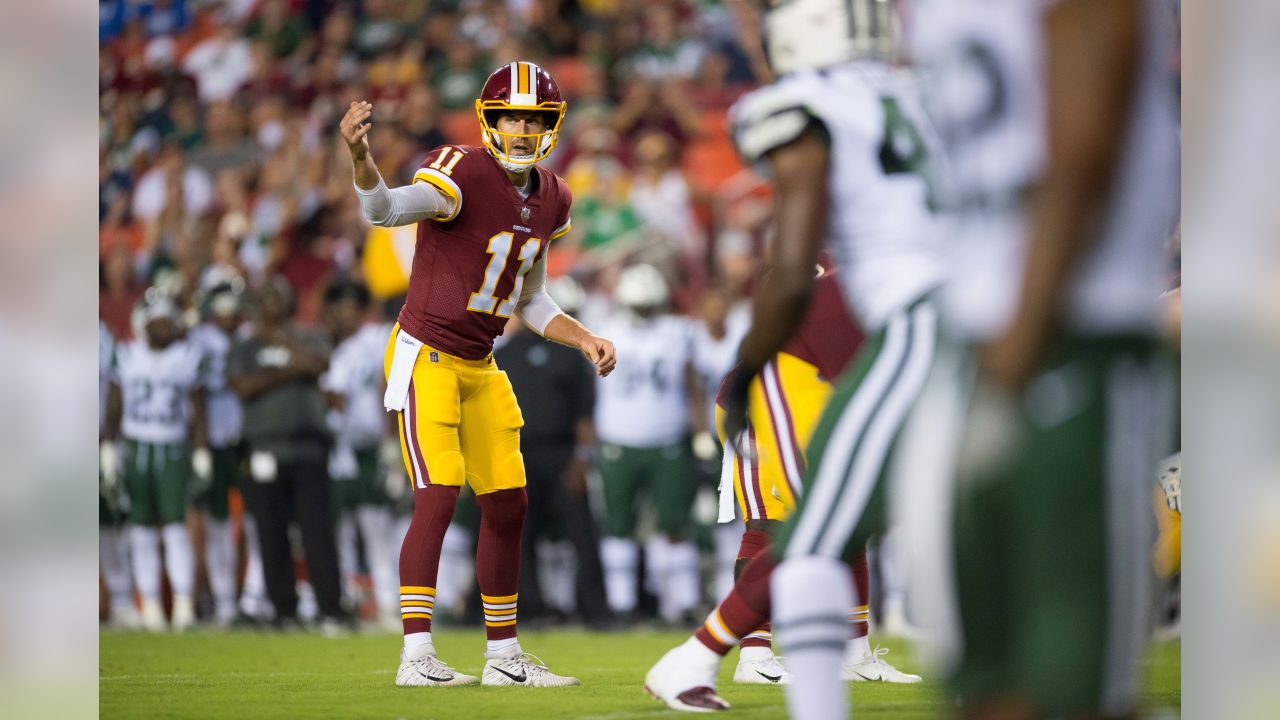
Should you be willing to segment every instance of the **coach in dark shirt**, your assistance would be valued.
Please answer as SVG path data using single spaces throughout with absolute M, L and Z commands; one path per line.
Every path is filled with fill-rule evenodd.
M 595 443 L 593 412 L 595 397 L 595 371 L 580 351 L 542 339 L 513 318 L 494 352 L 498 365 L 508 374 L 526 421 L 521 431 L 521 450 L 526 466 L 528 509 L 523 533 L 520 590 L 522 618 L 546 613 L 547 608 L 538 578 L 536 539 L 556 530 L 574 546 L 577 557 L 576 605 L 584 620 L 593 625 L 608 623 L 610 616 L 605 596 L 599 553 L 599 538 L 588 499 L 586 480 Z
M 282 276 L 271 277 L 259 293 L 259 320 L 252 335 L 232 346 L 227 358 L 227 381 L 243 402 L 243 436 L 249 453 L 251 480 L 247 488 L 247 504 L 257 521 L 267 590 L 276 612 L 277 622 L 283 625 L 295 624 L 298 601 L 288 531 L 291 519 L 299 524 L 309 577 L 323 618 L 322 630 L 335 630 L 347 622 L 340 604 L 340 584 L 330 500 L 327 460 L 332 438 L 325 420 L 326 403 L 317 380 L 327 368 L 329 348 L 322 336 L 288 323 L 293 307 L 293 290 Z

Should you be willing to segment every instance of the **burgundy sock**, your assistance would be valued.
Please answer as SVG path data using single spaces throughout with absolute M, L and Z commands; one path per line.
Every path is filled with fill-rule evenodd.
M 516 637 L 517 608 L 522 532 L 527 506 L 527 497 L 524 488 L 497 491 L 477 496 L 477 503 L 481 510 L 481 520 L 476 559 L 476 576 L 484 609 L 487 640 L 502 640 Z
M 460 488 L 429 484 L 424 488 L 415 488 L 414 512 L 401 548 L 399 565 L 402 621 L 405 634 L 430 632 L 441 547 L 445 533 L 451 521 Z
M 851 563 L 851 572 L 854 589 L 855 607 L 851 609 L 851 638 L 857 638 L 866 637 L 869 633 L 868 611 L 869 593 L 869 580 L 867 552 L 863 550 L 858 552 Z
M 743 535 L 738 553 L 738 561 L 745 565 L 768 548 L 770 537 L 768 531 L 756 530 L 746 530 Z M 760 647 L 771 648 L 771 626 L 769 622 L 764 622 L 741 640 L 741 647 Z
M 769 581 L 777 562 L 768 550 L 760 553 L 747 564 L 731 591 L 695 633 L 695 637 L 707 647 L 721 655 L 726 654 L 731 647 L 768 620 L 771 612 L 769 589 Z

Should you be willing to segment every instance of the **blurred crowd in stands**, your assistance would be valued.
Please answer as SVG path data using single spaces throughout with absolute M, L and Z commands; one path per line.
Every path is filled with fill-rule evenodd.
M 189 295 L 234 271 L 254 286 L 273 273 L 285 276 L 298 294 L 298 321 L 314 323 L 324 289 L 338 279 L 363 281 L 379 300 L 397 297 L 407 284 L 406 236 L 367 225 L 360 216 L 336 122 L 352 99 L 374 103 L 373 153 L 390 186 L 407 183 L 427 152 L 439 145 L 480 142 L 473 102 L 489 72 L 512 59 L 534 60 L 553 74 L 569 103 L 565 129 L 549 165 L 567 179 L 575 196 L 573 234 L 552 248 L 551 274 L 573 273 L 590 285 L 609 287 L 619 266 L 640 260 L 659 266 L 676 289 L 675 305 L 690 311 L 705 288 L 722 283 L 736 291 L 746 282 L 766 205 L 762 184 L 738 163 L 724 127 L 730 102 L 756 82 L 763 60 L 750 4 L 735 0 L 467 0 L 328 2 L 321 0 L 120 0 L 100 3 L 100 239 L 102 316 L 117 338 L 131 337 L 128 312 L 148 285 L 161 281 Z

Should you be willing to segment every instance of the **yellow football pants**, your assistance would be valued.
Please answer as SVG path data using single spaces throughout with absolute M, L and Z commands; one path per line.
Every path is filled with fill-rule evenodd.
M 796 496 L 801 490 L 805 467 L 805 450 L 833 388 L 832 384 L 821 377 L 816 367 L 790 354 L 779 353 L 750 385 L 747 435 L 743 444 L 750 457 L 733 456 L 733 474 L 736 497 L 745 519 L 784 520 L 794 508 Z M 717 408 L 717 428 L 721 441 L 725 440 L 722 409 Z
M 477 495 L 524 486 L 526 481 L 519 434 L 523 419 L 508 376 L 498 368 L 492 355 L 480 360 L 465 360 L 423 344 L 414 364 L 405 411 L 397 413 L 402 454 L 413 488 L 424 488 L 429 484 L 460 487 L 465 480 Z M 399 327 L 397 323 L 390 336 L 384 359 L 384 372 L 389 373 Z

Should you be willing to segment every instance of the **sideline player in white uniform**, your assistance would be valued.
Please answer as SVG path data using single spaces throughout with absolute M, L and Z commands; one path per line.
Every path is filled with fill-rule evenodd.
M 918 171 L 926 153 L 926 135 L 910 78 L 890 65 L 895 21 L 890 3 L 871 0 L 796 0 L 768 9 L 764 20 L 770 66 L 781 78 L 743 97 L 729 114 L 735 141 L 744 160 L 763 166 L 774 182 L 776 235 L 770 270 L 756 290 L 752 326 L 739 351 L 740 370 L 726 392 L 726 437 L 739 438 L 746 422 L 750 384 L 800 325 L 814 282 L 813 268 L 825 242 L 835 254 L 846 304 L 867 336 L 862 348 L 840 378 L 808 446 L 804 491 L 793 514 L 774 537 L 772 552 L 758 554 L 741 574 L 744 579 L 776 557 L 781 561 L 771 586 L 774 633 L 787 655 L 789 711 L 794 718 L 845 717 L 848 694 L 841 680 L 850 609 L 856 605 L 845 559 L 886 528 L 886 494 L 882 478 L 891 447 L 933 364 L 937 313 L 930 296 L 943 278 L 924 180 Z M 729 706 L 715 694 L 715 677 L 723 656 L 695 638 L 664 655 L 645 678 L 648 689 L 671 707 L 686 710 L 723 710 Z M 716 614 L 708 619 L 722 648 L 734 644 L 756 627 L 734 628 Z
M 606 517 L 601 549 L 609 604 L 617 614 L 634 614 L 638 597 L 636 573 L 639 549 L 635 539 L 639 495 L 644 491 L 656 512 L 656 531 L 646 542 L 647 569 L 659 596 L 660 617 L 673 623 L 692 611 L 700 599 L 697 546 L 693 542 L 691 508 L 696 490 L 689 435 L 707 431 L 705 406 L 693 366 L 693 328 L 689 319 L 667 312 L 670 290 L 660 272 L 651 265 L 634 265 L 621 272 L 614 296 L 619 309 L 603 323 L 602 334 L 613 339 L 626 361 L 608 382 L 597 382 L 596 427 L 600 445 L 599 468 L 604 489 Z
M 124 478 L 130 504 L 128 518 L 135 578 L 142 601 L 143 627 L 156 632 L 166 628 L 160 593 L 161 573 L 160 542 L 163 535 L 165 568 L 173 591 L 173 630 L 186 630 L 195 623 L 194 601 L 195 563 L 191 540 L 184 524 L 193 478 L 208 483 L 213 467 L 208 447 L 202 354 L 196 346 L 179 336 L 179 311 L 174 301 L 151 290 L 142 307 L 143 336 L 115 348 L 104 435 L 107 440 L 124 437 Z
M 129 563 L 129 550 L 128 537 L 124 526 L 127 507 L 127 497 L 120 486 L 120 463 L 117 443 L 103 439 L 100 445 L 99 494 L 100 519 L 99 528 L 99 548 L 100 568 L 109 599 L 109 626 L 119 629 L 137 629 L 140 619 L 133 598 L 133 584 Z M 99 328 L 99 434 L 103 436 L 115 341 L 106 325 L 100 319 Z
M 930 108 L 944 141 L 955 192 L 942 198 L 954 222 L 955 273 L 942 296 L 946 326 L 968 350 L 952 372 L 966 419 L 958 454 L 954 522 L 957 594 L 963 645 L 952 681 L 966 717 L 1130 717 L 1136 712 L 1140 658 L 1148 635 L 1151 467 L 1170 449 L 1172 373 L 1159 339 L 1165 244 L 1175 225 L 1179 189 L 1178 106 L 1168 65 L 1176 30 L 1162 0 L 941 1 L 919 8 L 915 55 L 934 72 Z
M 229 517 L 229 492 L 231 487 L 242 487 L 240 474 L 243 460 L 240 444 L 243 417 L 239 399 L 225 381 L 226 356 L 243 322 L 241 289 L 230 283 L 221 283 L 210 290 L 205 300 L 206 320 L 188 333 L 188 339 L 200 349 L 204 356 L 207 399 L 209 443 L 212 457 L 212 476 L 209 486 L 196 502 L 205 511 L 206 531 L 205 560 L 215 604 L 215 623 L 225 628 L 236 619 L 238 557 Z M 252 618 L 263 614 L 266 603 L 260 556 L 251 517 L 246 512 L 243 525 L 248 553 L 244 595 L 239 604 Z
M 328 462 L 333 483 L 333 507 L 336 515 L 339 562 L 349 601 L 358 601 L 353 580 L 357 567 L 357 525 L 364 547 L 380 623 L 396 630 L 400 627 L 398 583 L 398 550 L 385 469 L 382 465 L 383 445 L 393 445 L 398 466 L 399 443 L 389 435 L 391 428 L 382 404 L 385 391 L 382 357 L 392 326 L 373 321 L 369 316 L 371 297 L 366 286 L 348 282 L 333 285 L 325 293 L 325 319 L 336 342 L 327 371 L 319 381 L 333 407 L 328 418 L 336 440 Z

